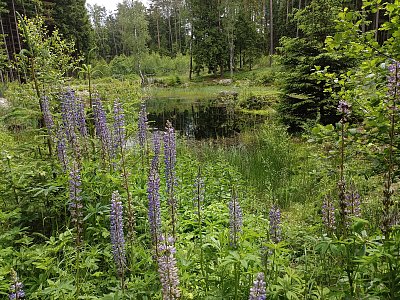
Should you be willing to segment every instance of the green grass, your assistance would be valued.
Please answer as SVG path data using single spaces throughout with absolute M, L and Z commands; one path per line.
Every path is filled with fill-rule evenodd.
M 204 144 L 201 151 L 204 151 L 203 156 L 209 159 L 223 158 L 238 169 L 250 186 L 254 187 L 258 193 L 259 199 L 267 203 L 277 201 L 282 208 L 287 208 L 293 203 L 305 203 L 312 199 L 316 199 L 318 196 L 317 182 L 310 174 L 315 173 L 315 164 L 309 157 L 308 152 L 310 151 L 309 146 L 303 142 L 293 140 L 286 132 L 285 128 L 281 127 L 270 120 L 258 129 L 242 133 L 238 140 L 228 146 Z

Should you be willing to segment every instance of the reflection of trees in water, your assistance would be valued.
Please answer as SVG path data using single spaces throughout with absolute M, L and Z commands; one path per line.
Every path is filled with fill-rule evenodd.
M 231 137 L 245 128 L 254 126 L 261 121 L 260 117 L 244 114 L 237 114 L 231 107 L 220 105 L 192 105 L 191 109 L 180 110 L 175 108 L 170 110 L 165 110 L 161 112 L 149 113 L 148 118 L 151 127 L 155 129 L 164 130 L 165 125 L 167 120 L 172 121 L 174 128 L 184 136 L 193 137 L 196 139 L 201 139 L 223 137 Z
M 151 127 L 163 130 L 167 120 L 171 120 L 175 129 L 185 136 L 193 137 L 197 139 L 224 137 L 232 136 L 235 132 L 239 132 L 238 126 L 236 126 L 235 115 L 228 112 L 227 108 L 223 106 L 192 106 L 190 110 L 179 111 L 178 109 L 166 110 L 160 113 L 149 113 L 148 118 L 151 123 Z

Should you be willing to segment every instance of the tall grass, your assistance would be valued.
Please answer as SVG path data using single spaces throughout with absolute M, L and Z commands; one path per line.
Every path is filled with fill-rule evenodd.
M 202 149 L 204 156 L 209 158 L 217 156 L 222 157 L 238 169 L 247 181 L 249 185 L 255 188 L 258 193 L 259 200 L 270 202 L 275 202 L 283 208 L 287 208 L 293 202 L 304 203 L 317 197 L 318 193 L 317 177 L 312 175 L 316 173 L 316 167 L 313 161 L 308 155 L 309 147 L 304 142 L 295 139 L 288 135 L 284 127 L 274 124 L 269 123 L 257 128 L 242 134 L 237 142 L 230 146 L 216 146 L 204 145 Z

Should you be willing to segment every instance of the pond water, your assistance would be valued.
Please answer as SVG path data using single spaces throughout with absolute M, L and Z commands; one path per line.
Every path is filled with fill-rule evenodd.
M 244 113 L 239 111 L 235 111 L 233 103 L 219 99 L 201 100 L 196 101 L 181 99 L 157 99 L 151 98 L 146 100 L 149 124 L 154 129 L 163 130 L 167 120 L 171 121 L 175 129 L 182 135 L 189 138 L 200 139 L 204 139 L 226 137 L 232 137 L 238 134 L 245 129 L 253 127 L 265 120 L 265 116 Z

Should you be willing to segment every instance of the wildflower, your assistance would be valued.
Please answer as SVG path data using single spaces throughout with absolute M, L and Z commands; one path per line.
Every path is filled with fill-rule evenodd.
M 200 213 L 201 207 L 204 202 L 204 197 L 205 189 L 204 180 L 200 175 L 200 171 L 194 183 L 195 193 L 194 203 L 197 207 L 197 213 Z
M 264 279 L 264 275 L 261 271 L 260 274 L 259 272 L 256 279 L 253 283 L 253 285 L 250 290 L 249 300 L 265 300 L 266 298 L 266 284 Z
M 9 299 L 12 300 L 17 299 L 15 300 L 22 299 L 25 297 L 25 293 L 23 289 L 24 286 L 23 285 L 19 280 L 16 272 L 12 268 L 11 273 L 12 285 L 11 283 L 10 288 Z
M 50 109 L 49 100 L 47 96 L 43 96 L 45 97 L 42 97 L 42 103 L 41 101 L 42 106 L 43 118 L 45 125 L 49 133 L 50 134 L 51 134 L 54 127 L 54 123 Z
M 168 120 L 166 126 L 166 131 L 164 134 L 164 144 L 165 166 L 166 177 L 168 200 L 168 205 L 170 210 L 171 222 L 173 234 L 175 238 L 176 215 L 177 205 L 174 195 L 174 187 L 176 184 L 175 172 L 176 154 L 176 150 L 175 133 L 174 129 Z
M 103 156 L 107 156 L 107 155 L 111 158 L 113 153 L 111 145 L 111 138 L 109 129 L 107 125 L 106 114 L 101 101 L 99 97 L 97 96 L 94 100 L 93 104 L 94 120 L 96 131 L 96 133 L 100 140 L 102 145 Z
M 176 184 L 175 180 L 175 171 L 176 155 L 176 151 L 175 132 L 170 121 L 167 121 L 166 127 L 166 131 L 164 134 L 164 147 L 165 163 L 165 167 L 167 186 L 167 191 L 172 191 L 175 184 Z
M 147 188 L 148 196 L 148 215 L 150 227 L 150 231 L 153 243 L 157 247 L 158 239 L 161 232 L 161 218 L 159 192 L 160 184 L 160 180 L 157 169 L 151 169 L 148 182 L 148 190 Z
M 114 136 L 113 145 L 115 150 L 119 149 L 123 149 L 125 146 L 126 141 L 125 140 L 125 123 L 124 112 L 121 104 L 117 99 L 114 103 L 113 111 L 114 119 L 114 129 L 113 138 Z
M 74 92 L 70 89 L 68 89 L 63 95 L 61 99 L 61 113 L 62 117 L 63 125 L 67 138 L 71 143 L 72 145 L 75 141 L 76 137 L 75 131 L 76 121 L 76 117 L 75 110 L 76 104 Z
M 110 232 L 112 246 L 112 250 L 114 258 L 115 263 L 116 263 L 119 276 L 123 276 L 126 263 L 125 246 L 124 234 L 123 229 L 123 208 L 120 196 L 117 190 L 112 193 L 110 216 L 110 221 L 111 225 Z
M 350 106 L 346 101 L 340 100 L 337 108 L 339 113 L 342 115 L 342 121 L 346 121 L 348 117 L 349 117 L 351 112 L 350 110 Z
M 281 213 L 279 207 L 275 205 L 273 205 L 270 210 L 269 215 L 269 227 L 270 239 L 275 243 L 279 243 L 281 240 Z
M 322 207 L 322 219 L 324 224 L 328 230 L 333 230 L 336 228 L 335 216 L 335 207 L 333 206 L 332 199 L 329 197 L 325 197 Z
M 400 63 L 398 62 L 394 62 L 388 66 L 389 74 L 387 78 L 388 80 L 388 95 L 394 97 L 398 95 L 399 94 L 400 82 Z
M 159 255 L 158 258 L 158 268 L 162 289 L 163 300 L 174 300 L 180 298 L 179 281 L 177 263 L 175 257 L 176 250 L 174 246 L 174 240 L 172 237 L 166 238 L 168 239 L 161 238 L 160 243 L 158 250 Z
M 57 150 L 58 158 L 61 164 L 63 171 L 66 171 L 68 164 L 68 160 L 66 148 L 65 132 L 62 126 L 62 125 L 58 128 L 57 133 Z
M 242 210 L 239 203 L 237 196 L 238 195 L 232 195 L 232 199 L 229 203 L 230 219 L 230 242 L 232 247 L 237 248 L 238 236 L 242 231 L 243 220 L 242 215 Z
M 85 107 L 84 102 L 80 99 L 76 99 L 75 105 L 76 103 L 75 111 L 75 115 L 76 125 L 78 130 L 82 137 L 86 137 L 88 135 L 87 124 L 86 126 Z
M 360 217 L 361 215 L 361 206 L 360 197 L 359 193 L 352 188 L 351 191 L 347 192 L 345 195 L 345 210 L 346 222 L 346 226 L 348 226 L 350 222 L 350 218 L 353 216 L 354 217 Z
M 73 162 L 70 170 L 69 187 L 69 200 L 70 198 L 69 208 L 72 219 L 72 221 L 75 226 L 77 231 L 77 235 L 76 240 L 78 246 L 81 242 L 82 228 L 82 211 L 83 205 L 82 207 L 81 186 L 81 182 L 80 171 L 76 162 Z
M 141 104 L 141 109 L 139 113 L 138 128 L 138 138 L 141 149 L 144 149 L 146 144 L 147 130 L 147 115 L 145 102 Z
M 154 155 L 152 159 L 151 166 L 152 169 L 157 169 L 158 171 L 159 165 L 160 146 L 160 133 L 157 131 L 155 131 L 152 136 L 153 147 L 153 151 Z

